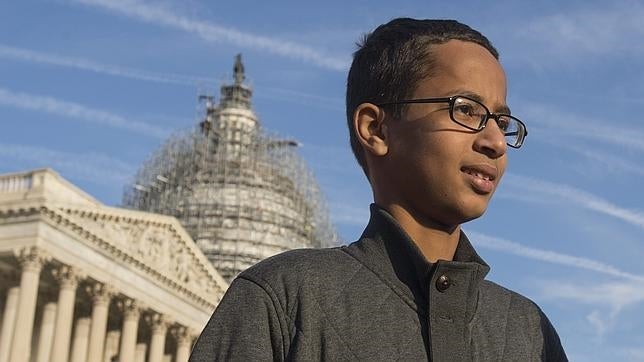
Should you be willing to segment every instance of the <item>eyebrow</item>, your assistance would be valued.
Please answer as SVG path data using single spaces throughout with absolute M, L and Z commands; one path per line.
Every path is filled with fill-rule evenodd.
M 485 104 L 483 97 L 476 93 L 467 90 L 461 89 L 455 89 L 447 94 L 465 96 L 472 99 L 477 101 L 483 104 Z M 508 105 L 504 104 L 491 111 L 494 113 L 500 114 L 511 115 L 511 111 Z

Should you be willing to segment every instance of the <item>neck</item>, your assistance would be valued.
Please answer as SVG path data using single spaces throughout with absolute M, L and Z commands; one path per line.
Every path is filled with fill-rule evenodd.
M 447 226 L 438 224 L 432 221 L 419 219 L 413 215 L 407 210 L 399 205 L 395 204 L 386 205 L 378 204 L 390 213 L 403 229 L 411 238 L 428 261 L 434 263 L 438 260 L 452 261 L 460 238 L 460 225 L 452 226 Z

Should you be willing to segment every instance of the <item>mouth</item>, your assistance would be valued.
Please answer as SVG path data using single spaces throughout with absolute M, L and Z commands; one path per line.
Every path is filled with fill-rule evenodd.
M 490 194 L 494 190 L 498 172 L 495 167 L 485 164 L 481 164 L 477 165 L 462 166 L 461 170 L 465 175 L 471 186 L 473 187 L 474 191 L 480 194 Z

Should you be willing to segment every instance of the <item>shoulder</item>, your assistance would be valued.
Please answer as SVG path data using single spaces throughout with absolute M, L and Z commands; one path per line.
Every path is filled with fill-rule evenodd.
M 486 309 L 492 309 L 494 312 L 505 315 L 509 320 L 521 320 L 535 326 L 540 325 L 541 319 L 545 316 L 539 306 L 532 300 L 516 292 L 491 281 L 483 280 L 481 287 L 481 291 L 480 298 L 482 298 L 481 302 Z
M 530 299 L 514 291 L 504 287 L 494 282 L 485 279 L 482 283 L 481 288 L 482 292 L 493 299 L 500 300 L 506 300 L 509 308 L 531 313 L 539 313 L 540 309 L 537 304 Z
M 319 284 L 333 284 L 342 280 L 342 276 L 360 267 L 359 263 L 344 251 L 345 246 L 332 248 L 316 249 L 298 249 L 285 252 L 266 259 L 243 271 L 237 278 L 249 280 L 265 288 L 270 288 L 277 292 L 284 292 L 284 288 L 290 289 L 305 286 L 313 287 Z
M 276 278 L 285 275 L 290 275 L 295 272 L 308 274 L 327 269 L 331 263 L 336 267 L 351 263 L 351 258 L 342 250 L 346 247 L 342 247 L 315 249 L 296 249 L 281 253 L 263 260 L 244 271 L 239 275 L 247 277 Z
M 530 299 L 516 292 L 489 281 L 484 281 L 481 287 L 479 297 L 480 298 L 479 307 L 484 314 L 490 317 L 493 324 L 504 323 L 508 333 L 519 333 L 530 339 L 538 339 L 543 334 L 542 327 L 542 323 L 547 320 L 544 314 L 538 306 Z
M 506 341 L 512 341 L 510 349 L 523 346 L 524 350 L 535 349 L 547 360 L 563 361 L 567 359 L 556 330 L 540 307 L 532 300 L 516 292 L 490 281 L 485 280 L 481 286 L 480 301 L 479 306 L 487 315 L 492 316 L 492 323 L 496 329 L 501 325 L 505 326 Z

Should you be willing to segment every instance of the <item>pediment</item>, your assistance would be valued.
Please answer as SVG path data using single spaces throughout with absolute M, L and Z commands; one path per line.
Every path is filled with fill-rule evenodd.
M 50 216 L 62 225 L 78 235 L 87 243 L 116 259 L 126 263 L 129 268 L 135 269 L 155 279 L 162 286 L 179 292 L 210 306 L 214 307 L 228 287 L 227 283 L 208 261 L 201 251 L 176 219 L 172 217 L 124 209 L 100 206 L 91 208 L 59 206 L 48 208 Z

